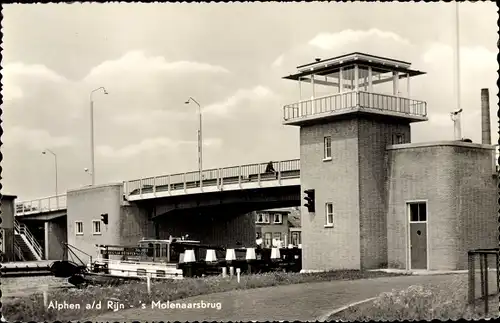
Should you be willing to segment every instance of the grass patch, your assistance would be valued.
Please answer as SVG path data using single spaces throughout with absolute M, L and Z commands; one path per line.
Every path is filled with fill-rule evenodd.
M 367 271 L 342 270 L 320 273 L 305 274 L 276 272 L 257 275 L 242 275 L 239 285 L 236 278 L 223 278 L 219 276 L 211 276 L 203 278 L 152 282 L 151 295 L 147 294 L 147 288 L 145 282 L 128 282 L 119 286 L 98 287 L 94 286 L 83 289 L 72 288 L 49 291 L 48 302 L 63 304 L 80 304 L 78 309 L 47 309 L 43 302 L 43 295 L 39 293 L 26 297 L 3 299 L 3 314 L 8 321 L 29 321 L 33 320 L 56 321 L 79 320 L 97 316 L 105 312 L 112 311 L 106 305 L 108 300 L 114 300 L 124 304 L 127 309 L 130 304 L 136 308 L 140 306 L 140 302 L 147 303 L 154 301 L 173 301 L 193 296 L 242 289 L 249 289 L 282 285 L 339 280 L 350 280 L 394 276 L 401 276 L 401 274 Z M 92 302 L 103 304 L 101 309 L 89 309 L 85 307 Z
M 424 285 L 415 285 L 401 291 L 394 291 L 387 293 L 382 293 L 373 301 L 361 304 L 345 310 L 329 317 L 327 321 L 387 321 L 420 320 L 450 320 L 464 319 L 468 320 L 489 317 L 487 318 L 499 317 L 499 296 L 490 296 L 489 305 L 489 312 L 487 316 L 484 315 L 484 300 L 477 300 L 475 309 L 468 305 L 467 300 L 467 282 L 462 278 L 457 278 L 450 284 Z

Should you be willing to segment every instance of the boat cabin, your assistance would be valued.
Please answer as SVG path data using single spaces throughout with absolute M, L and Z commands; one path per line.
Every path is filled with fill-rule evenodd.
M 172 238 L 168 240 L 156 239 L 144 239 L 140 240 L 137 246 L 124 246 L 100 245 L 101 254 L 104 259 L 109 259 L 109 256 L 121 256 L 120 260 L 129 261 L 152 262 L 172 263 L 175 264 L 182 262 L 181 255 L 187 249 L 199 249 L 200 241 L 188 240 L 181 238 Z

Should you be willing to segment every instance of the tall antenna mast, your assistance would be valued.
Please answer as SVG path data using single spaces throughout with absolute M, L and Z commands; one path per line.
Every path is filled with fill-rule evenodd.
M 456 111 L 462 111 L 461 106 L 461 94 L 460 61 L 460 44 L 459 21 L 459 2 L 455 2 L 455 20 L 456 26 L 455 30 L 456 34 L 455 60 L 455 66 L 456 70 L 455 72 L 456 100 Z M 460 129 L 459 131 L 461 134 L 461 125 L 459 125 Z

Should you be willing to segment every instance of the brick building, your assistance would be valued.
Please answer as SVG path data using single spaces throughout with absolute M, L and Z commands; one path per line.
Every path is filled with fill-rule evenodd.
M 297 246 L 301 244 L 300 239 L 301 232 L 300 225 L 300 211 L 296 208 L 288 208 L 284 209 L 276 209 L 257 211 L 251 213 L 255 216 L 256 240 L 262 239 L 262 246 L 268 248 L 276 246 L 276 241 L 281 241 L 283 247 L 286 247 L 290 244 Z
M 411 69 L 407 62 L 359 53 L 355 53 L 300 66 L 297 73 L 284 78 L 299 81 L 299 102 L 284 107 L 284 125 L 300 125 L 301 191 L 314 190 L 314 211 L 302 206 L 303 271 L 337 269 L 362 269 L 387 267 L 410 269 L 465 269 L 467 249 L 497 246 L 496 172 L 493 161 L 494 149 L 486 135 L 481 144 L 466 142 L 460 138 L 454 141 L 419 144 L 411 144 L 411 123 L 428 121 L 426 102 L 410 99 L 410 78 L 426 73 Z M 307 99 L 303 98 L 305 92 L 302 83 L 310 83 Z M 482 113 L 488 118 L 483 124 L 489 124 L 489 113 Z

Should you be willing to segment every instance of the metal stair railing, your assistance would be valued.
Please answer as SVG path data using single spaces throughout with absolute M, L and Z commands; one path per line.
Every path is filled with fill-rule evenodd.
M 42 248 L 31 233 L 26 225 L 15 220 L 14 223 L 16 232 L 24 236 L 31 245 L 39 258 L 43 260 L 43 252 Z
M 23 253 L 19 245 L 17 244 L 19 243 L 15 243 L 14 246 L 16 255 L 17 255 L 20 261 L 25 261 L 25 258 Z

